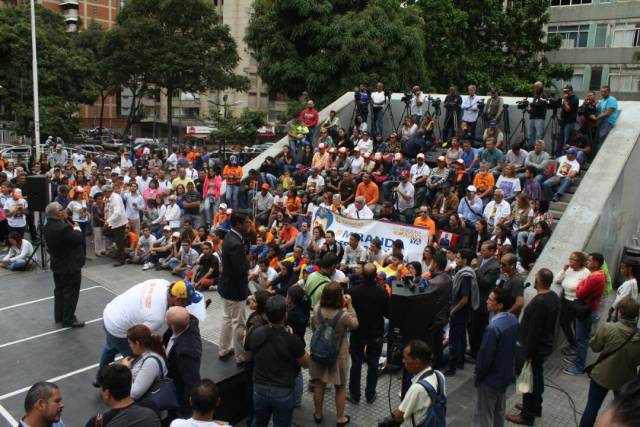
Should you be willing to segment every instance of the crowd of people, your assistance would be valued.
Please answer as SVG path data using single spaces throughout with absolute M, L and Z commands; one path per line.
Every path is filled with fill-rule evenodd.
M 584 164 L 593 159 L 618 117 L 617 103 L 604 86 L 598 103 L 591 94 L 581 106 L 569 85 L 561 101 L 562 143 L 548 153 L 538 121 L 547 115 L 547 96 L 536 82 L 534 100 L 527 106 L 531 120 L 528 140 L 508 144 L 500 125 L 504 118 L 501 97 L 493 89 L 483 109 L 473 85 L 462 98 L 453 86 L 444 102 L 446 139 L 435 138 L 429 98 L 416 85 L 408 102 L 410 113 L 398 132 L 384 133 L 384 109 L 390 101 L 381 82 L 372 93 L 364 85 L 357 94 L 355 124 L 343 129 L 334 110 L 322 123 L 312 101 L 291 123 L 281 156 L 267 158 L 257 169 L 245 170 L 234 155 L 226 164 L 208 157 L 202 147 L 183 146 L 166 156 L 147 147 L 110 160 L 106 155 L 66 157 L 62 147 L 33 165 L 2 164 L 0 175 L 0 223 L 8 232 L 9 251 L 1 266 L 18 269 L 31 254 L 25 232 L 39 238 L 25 195 L 26 173 L 47 173 L 54 202 L 46 216 L 67 222 L 81 238 L 81 254 L 114 257 L 116 266 L 136 264 L 145 271 L 166 269 L 178 278 L 153 288 L 154 279 L 135 286 L 106 307 L 104 317 L 106 341 L 96 382 L 106 403 L 115 410 L 143 405 L 146 393 L 158 377 L 173 376 L 170 360 L 182 332 L 175 329 L 178 324 L 199 336 L 197 321 L 182 308 L 196 301 L 198 292 L 217 290 L 224 301 L 222 331 L 218 344 L 220 358 L 231 358 L 247 372 L 253 426 L 288 426 L 304 391 L 301 369 L 308 369 L 316 423 L 322 423 L 326 385 L 335 386 L 337 426 L 349 424 L 345 403 L 361 403 L 361 368 L 367 365 L 364 401 L 375 403 L 379 362 L 384 342 L 393 343 L 388 327 L 390 299 L 395 285 L 430 294 L 437 300 L 437 311 L 418 339 L 399 343 L 404 374 L 401 403 L 381 425 L 417 425 L 426 418 L 442 419 L 445 413 L 445 380 L 473 361 L 478 398 L 474 426 L 502 425 L 505 420 L 530 426 L 542 414 L 543 362 L 552 353 L 556 319 L 560 318 L 568 342 L 566 375 L 584 374 L 590 331 L 607 284 L 602 255 L 577 253 L 562 272 L 536 271 L 536 297 L 524 307 L 525 280 L 553 230 L 555 220 L 549 209 L 570 188 Z M 610 315 L 617 326 L 603 325 L 590 344 L 594 351 L 612 350 L 621 339 L 627 346 L 594 369 L 582 426 L 592 425 L 608 389 L 617 392 L 633 377 L 629 368 L 612 383 L 596 375 L 621 357 L 628 366 L 640 364 L 640 337 L 627 336 L 638 314 L 636 266 L 630 261 L 623 272 L 629 279 Z M 366 248 L 359 233 L 351 233 L 347 243 L 338 242 L 335 233 L 312 220 L 318 207 L 354 220 L 376 220 L 406 223 L 427 230 L 428 239 L 420 260 L 407 257 L 401 238 L 388 247 L 376 238 Z M 216 399 L 215 387 L 193 375 L 201 360 L 198 353 L 187 385 L 179 389 L 180 409 L 171 415 L 211 420 Z M 525 361 L 531 369 L 533 384 L 514 414 L 505 414 L 505 393 Z M 148 307 L 156 322 L 152 328 L 130 303 L 155 288 Z M 626 394 L 622 391 L 609 416 L 619 416 Z M 111 363 L 118 352 L 125 357 L 122 368 Z M 549 290 L 555 281 L 564 289 L 561 297 Z M 162 339 L 154 335 L 164 326 L 170 326 Z M 155 407 L 154 417 L 166 419 L 167 414 Z M 483 114 L 487 129 L 478 127 L 479 114 Z M 63 322 L 78 324 L 72 312 Z M 435 152 L 435 165 L 425 161 Z M 137 408 L 130 416 L 144 416 Z M 40 385 L 51 393 L 55 386 Z

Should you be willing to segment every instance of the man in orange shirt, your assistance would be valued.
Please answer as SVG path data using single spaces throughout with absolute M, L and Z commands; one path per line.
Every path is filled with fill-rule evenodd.
M 242 167 L 238 165 L 238 159 L 236 155 L 232 155 L 229 164 L 224 167 L 223 173 L 223 177 L 226 181 L 226 200 L 230 208 L 235 211 L 238 207 L 238 202 L 241 178 L 243 174 Z
M 283 253 L 287 253 L 293 249 L 294 244 L 298 231 L 295 226 L 291 224 L 291 219 L 285 216 L 283 220 L 283 227 L 280 231 L 278 237 L 278 243 L 280 248 Z
M 430 217 L 430 208 L 426 205 L 422 205 L 419 211 L 419 215 L 414 221 L 413 225 L 419 227 L 423 228 L 427 228 L 429 232 L 429 242 L 431 242 L 436 231 L 436 226 L 434 221 Z
M 493 175 L 489 170 L 489 165 L 487 162 L 483 162 L 480 164 L 480 168 L 475 177 L 473 183 L 477 190 L 477 196 L 482 199 L 486 197 L 490 197 L 492 193 L 493 189 L 495 185 L 495 179 Z
M 356 197 L 360 196 L 364 197 L 368 206 L 373 207 L 379 200 L 379 191 L 378 187 L 371 179 L 369 174 L 365 173 L 362 178 L 362 183 L 358 184 L 356 192 Z

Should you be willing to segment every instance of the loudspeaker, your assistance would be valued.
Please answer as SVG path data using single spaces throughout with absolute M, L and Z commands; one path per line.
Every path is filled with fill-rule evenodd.
M 404 343 L 417 339 L 428 340 L 427 328 L 433 321 L 438 310 L 436 306 L 437 300 L 435 293 L 434 295 L 435 288 L 427 289 L 423 294 L 418 291 L 412 292 L 407 288 L 394 285 L 392 292 L 390 308 L 390 324 L 391 330 L 398 329 Z
M 44 212 L 46 207 L 50 201 L 50 184 L 47 177 L 44 175 L 33 175 L 27 177 L 24 195 L 28 203 L 28 209 L 33 212 Z

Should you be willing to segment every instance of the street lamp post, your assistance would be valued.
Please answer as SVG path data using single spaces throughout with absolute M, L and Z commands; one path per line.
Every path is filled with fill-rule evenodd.
M 31 27 L 32 45 L 32 65 L 33 77 L 34 117 L 35 145 L 36 161 L 40 160 L 41 151 L 40 142 L 40 128 L 39 105 L 38 82 L 37 53 L 36 39 L 35 22 L 35 7 L 34 0 L 30 0 Z

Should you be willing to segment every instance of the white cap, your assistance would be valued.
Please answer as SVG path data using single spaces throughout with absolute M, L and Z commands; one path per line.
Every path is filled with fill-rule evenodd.
M 419 153 L 416 158 L 419 158 L 424 159 L 425 157 L 423 153 Z
M 473 185 L 469 185 L 466 190 L 470 192 L 475 192 L 473 193 L 477 192 L 477 188 Z

